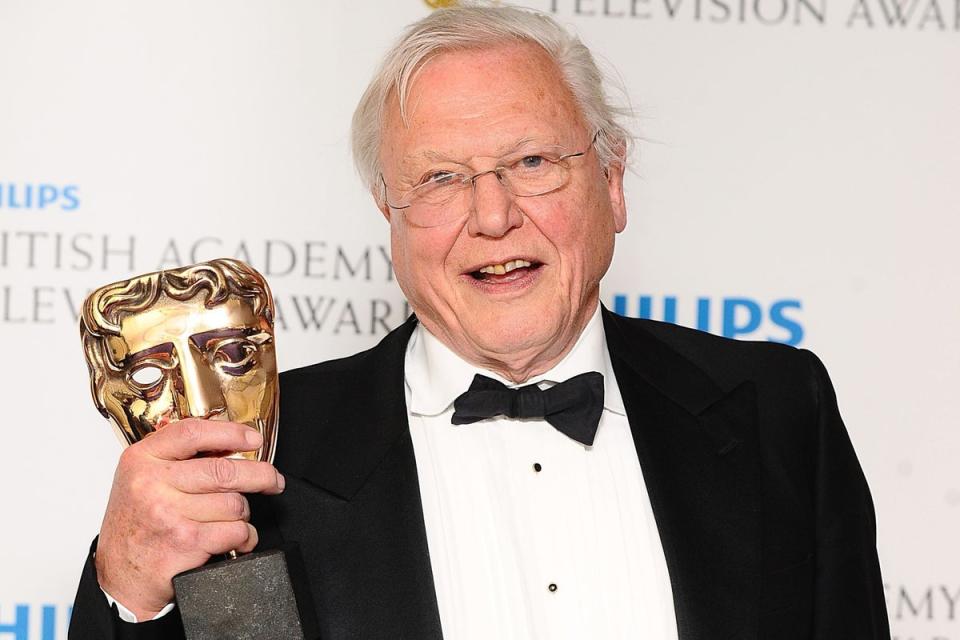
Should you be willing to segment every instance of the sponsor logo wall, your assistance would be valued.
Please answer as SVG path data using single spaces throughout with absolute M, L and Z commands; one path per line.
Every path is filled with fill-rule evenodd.
M 601 295 L 618 313 L 673 322 L 738 339 L 769 340 L 815 350 L 831 371 L 844 415 L 873 491 L 879 522 L 879 543 L 893 634 L 901 640 L 960 640 L 960 482 L 955 468 L 960 449 L 960 364 L 956 178 L 960 160 L 960 3 L 944 0 L 528 0 L 576 30 L 622 78 L 640 136 L 626 184 L 630 219 Z M 277 299 L 279 364 L 291 368 L 367 348 L 410 313 L 391 270 L 388 229 L 354 174 L 347 146 L 350 114 L 379 56 L 404 25 L 444 2 L 234 3 L 223 0 L 132 5 L 121 0 L 0 2 L 0 82 L 5 98 L 0 127 L 0 334 L 4 356 L 0 384 L 5 416 L 0 428 L 0 640 L 63 639 L 79 571 L 102 514 L 119 448 L 90 399 L 75 316 L 88 290 L 129 275 L 217 257 L 240 257 L 268 276 Z

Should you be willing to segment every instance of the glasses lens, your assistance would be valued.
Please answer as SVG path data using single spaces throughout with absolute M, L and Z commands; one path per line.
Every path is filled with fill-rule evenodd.
M 495 173 L 502 186 L 513 195 L 523 197 L 544 195 L 563 187 L 569 179 L 570 171 L 566 159 L 584 154 L 564 154 L 561 148 L 551 148 L 538 152 L 526 152 L 503 159 L 496 169 L 470 176 L 460 173 L 439 173 L 391 204 L 403 213 L 409 223 L 419 227 L 431 227 L 440 226 L 461 218 L 469 211 L 475 179 L 487 173 Z
M 534 169 L 524 168 L 516 169 L 512 168 L 504 173 L 505 185 L 515 196 L 534 196 L 546 194 L 559 188 L 565 183 L 568 175 L 567 168 L 562 165 L 543 160 L 541 164 Z
M 568 176 L 568 170 L 562 159 L 562 151 L 558 149 L 553 149 L 532 153 L 526 153 L 503 163 L 502 174 L 505 185 L 515 196 L 533 196 L 542 195 L 563 186 Z
M 411 192 L 408 206 L 402 210 L 410 224 L 420 227 L 433 227 L 443 225 L 462 217 L 469 209 L 470 204 L 468 199 L 471 193 L 471 182 L 463 179 L 461 175 L 459 179 L 437 183 L 429 183 L 422 185 Z
M 446 174 L 442 179 L 432 180 L 418 187 L 411 192 L 411 201 L 435 206 L 446 205 L 456 199 L 458 195 L 469 188 L 470 182 L 461 174 Z

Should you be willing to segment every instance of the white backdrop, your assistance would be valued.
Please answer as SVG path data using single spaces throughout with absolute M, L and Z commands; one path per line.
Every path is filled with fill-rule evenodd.
M 742 338 L 791 342 L 818 352 L 832 373 L 848 427 L 873 490 L 879 521 L 879 546 L 894 636 L 906 640 L 960 640 L 960 481 L 955 467 L 960 451 L 960 343 L 955 334 L 960 319 L 957 182 L 960 174 L 960 4 L 955 0 L 530 0 L 524 4 L 555 13 L 618 71 L 640 116 L 635 128 L 643 136 L 626 189 L 631 217 L 603 291 L 604 302 L 632 316 L 642 313 Z M 133 274 L 219 256 L 244 258 L 270 278 L 283 315 L 277 344 L 284 369 L 368 347 L 407 314 L 390 272 L 387 227 L 354 175 L 348 150 L 348 119 L 380 55 L 404 25 L 431 10 L 425 0 L 256 1 L 0 0 L 0 334 L 6 365 L 0 369 L 0 640 L 61 640 L 86 548 L 98 529 L 119 447 L 90 400 L 74 313 L 88 289 Z

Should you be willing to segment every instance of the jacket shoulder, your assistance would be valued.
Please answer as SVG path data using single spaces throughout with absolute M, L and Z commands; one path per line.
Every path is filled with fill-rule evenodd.
M 375 371 L 382 371 L 386 365 L 403 365 L 397 358 L 403 356 L 407 343 L 417 321 L 412 317 L 399 327 L 393 330 L 372 347 L 354 354 L 280 372 L 281 392 L 286 396 L 303 392 L 305 388 L 312 389 L 312 393 L 317 393 L 317 385 L 327 388 L 354 384 L 359 376 L 361 378 Z
M 800 386 L 815 391 L 814 375 L 823 367 L 817 357 L 807 350 L 775 342 L 736 340 L 665 322 L 616 316 L 616 323 L 625 334 L 646 333 L 702 370 L 722 388 L 731 389 L 746 380 L 752 380 L 764 386 L 787 386 L 795 390 Z M 643 357 L 641 352 L 635 357 Z

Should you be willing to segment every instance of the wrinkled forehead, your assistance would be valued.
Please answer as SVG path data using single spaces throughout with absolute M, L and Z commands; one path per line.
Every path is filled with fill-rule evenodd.
M 587 127 L 575 98 L 556 63 L 538 44 L 520 42 L 475 49 L 443 51 L 432 56 L 416 73 L 408 86 L 401 113 L 399 96 L 395 90 L 386 103 L 381 154 L 381 163 L 401 162 L 435 152 L 446 155 L 462 154 L 467 148 L 478 155 L 499 157 L 525 140 L 532 139 L 541 144 L 565 146 L 578 142 Z
M 269 332 L 270 326 L 267 319 L 254 313 L 254 300 L 232 295 L 223 303 L 207 308 L 204 303 L 204 296 L 199 295 L 189 300 L 181 301 L 164 296 L 154 305 L 144 311 L 126 314 L 120 321 L 120 336 L 109 336 L 107 343 L 114 362 L 122 362 L 127 356 L 166 344 L 183 345 L 192 337 L 219 330 L 228 329 L 256 328 Z

